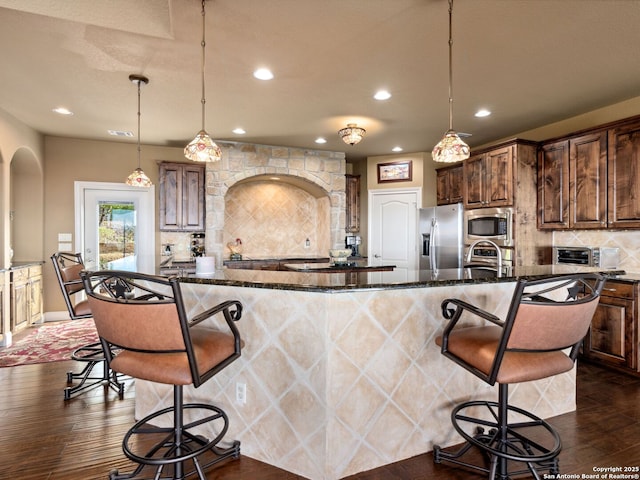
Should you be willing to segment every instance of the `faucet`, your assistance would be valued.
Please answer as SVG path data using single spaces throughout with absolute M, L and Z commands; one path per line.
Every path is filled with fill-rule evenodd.
M 466 260 L 467 263 L 471 262 L 474 247 L 480 244 L 487 244 L 493 247 L 496 251 L 497 268 L 499 273 L 502 271 L 503 264 L 502 253 L 500 248 L 497 244 L 490 240 L 480 239 L 482 240 L 478 240 L 471 244 L 467 253 Z

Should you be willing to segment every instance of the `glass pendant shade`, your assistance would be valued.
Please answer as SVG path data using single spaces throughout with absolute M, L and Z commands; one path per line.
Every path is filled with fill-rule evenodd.
M 210 137 L 205 130 L 201 130 L 191 142 L 184 148 L 184 154 L 187 159 L 198 162 L 210 162 L 219 161 L 222 156 L 221 150 L 217 145 Z
M 126 182 L 127 185 L 139 187 L 150 187 L 153 185 L 151 181 L 141 168 L 138 167 L 127 177 Z
M 449 163 L 453 163 L 467 159 L 470 155 L 470 147 L 462 140 L 460 138 L 456 132 L 452 130 L 448 130 L 441 141 L 433 148 L 432 153 L 433 160 L 436 162 Z
M 348 126 L 342 129 L 338 132 L 340 136 L 344 142 L 353 146 L 354 145 L 360 142 L 366 133 L 366 129 L 357 126 L 357 124 L 351 123 L 346 125 Z

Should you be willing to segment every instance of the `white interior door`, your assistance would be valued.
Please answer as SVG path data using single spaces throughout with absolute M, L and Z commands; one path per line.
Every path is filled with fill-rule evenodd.
M 410 281 L 416 276 L 418 271 L 417 228 L 419 201 L 421 197 L 420 189 L 401 190 L 391 190 L 371 191 L 369 200 L 370 210 L 368 241 L 369 248 L 368 255 L 370 263 L 377 265 L 396 265 L 392 275 L 388 275 L 385 271 L 385 280 L 394 281 Z
M 155 194 L 154 187 L 147 188 L 133 187 L 117 183 L 85 182 L 75 182 L 76 236 L 76 251 L 82 252 L 85 264 L 88 269 L 113 269 L 151 273 L 155 273 Z

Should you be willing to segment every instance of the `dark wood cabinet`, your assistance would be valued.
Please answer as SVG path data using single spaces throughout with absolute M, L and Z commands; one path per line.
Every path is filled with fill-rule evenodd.
M 437 205 L 441 205 L 454 204 L 463 202 L 464 169 L 462 163 L 458 163 L 450 166 L 437 169 Z
M 161 231 L 204 231 L 205 227 L 205 166 L 200 164 L 174 163 L 162 162 L 160 166 L 160 172 L 159 176 L 160 182 L 160 214 L 159 227 Z
M 538 226 L 542 229 L 599 229 L 607 227 L 607 131 L 600 131 L 542 145 L 539 153 L 538 170 Z
M 514 202 L 514 166 L 513 145 L 511 145 L 474 155 L 465 161 L 463 169 L 464 181 L 464 204 L 466 209 L 490 207 L 512 206 Z
M 345 231 L 348 233 L 357 233 L 360 229 L 360 175 L 354 175 L 346 174 L 346 219 Z
M 640 120 L 631 123 L 618 126 L 610 129 L 608 133 L 608 227 L 613 228 L 640 228 Z
M 623 369 L 634 373 L 638 372 L 637 301 L 638 283 L 629 283 L 612 280 L 607 280 L 583 347 L 583 357 L 594 362 Z

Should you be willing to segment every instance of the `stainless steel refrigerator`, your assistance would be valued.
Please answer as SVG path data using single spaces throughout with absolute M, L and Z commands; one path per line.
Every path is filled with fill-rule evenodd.
M 461 268 L 463 263 L 464 242 L 463 237 L 463 207 L 461 203 L 456 204 L 425 208 L 419 210 L 419 224 L 418 226 L 420 251 L 420 269 L 431 270 L 454 268 Z

